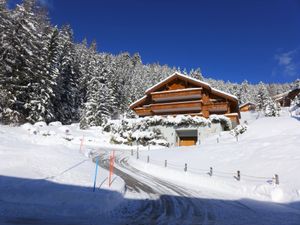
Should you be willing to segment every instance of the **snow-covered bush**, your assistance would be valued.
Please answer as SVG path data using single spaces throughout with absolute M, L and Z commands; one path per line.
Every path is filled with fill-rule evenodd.
M 240 136 L 238 135 L 242 134 L 247 131 L 248 127 L 246 124 L 241 124 L 237 126 L 232 130 L 231 129 L 230 134 L 235 137 Z
M 214 114 L 209 116 L 209 120 L 213 123 L 221 123 L 222 126 L 225 131 L 231 130 L 232 128 L 232 124 L 231 120 L 227 117 L 223 115 L 218 115 Z
M 45 122 L 42 121 L 34 123 L 34 125 L 32 126 L 39 127 L 47 127 L 47 124 Z
M 49 126 L 59 127 L 62 126 L 62 123 L 59 121 L 53 121 L 55 122 L 51 122 L 50 121 Z
M 124 144 L 131 145 L 137 143 L 144 145 L 153 144 L 157 144 L 167 146 L 169 145 L 163 136 L 159 126 L 168 127 L 187 127 L 191 126 L 198 127 L 203 127 L 208 126 L 212 123 L 221 123 L 225 130 L 229 130 L 232 127 L 230 119 L 222 115 L 214 115 L 207 119 L 203 117 L 193 117 L 189 115 L 180 115 L 176 116 L 166 116 L 168 117 L 158 116 L 148 117 L 133 119 L 111 120 L 106 123 L 103 130 L 112 134 L 111 142 L 117 144 Z
M 268 98 L 265 103 L 264 108 L 264 115 L 267 117 L 274 117 L 279 116 L 280 108 L 280 106 L 274 101 L 270 98 Z

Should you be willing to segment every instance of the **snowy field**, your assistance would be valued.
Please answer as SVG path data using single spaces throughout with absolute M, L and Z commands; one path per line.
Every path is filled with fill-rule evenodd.
M 100 167 L 96 185 L 96 192 L 93 192 L 93 184 L 95 169 L 95 165 L 89 158 L 84 155 L 89 153 L 89 148 L 85 147 L 89 142 L 90 148 L 94 146 L 105 145 L 104 138 L 98 137 L 101 131 L 97 130 L 80 131 L 77 125 L 69 126 L 63 126 L 54 123 L 52 126 L 46 126 L 42 123 L 38 123 L 35 127 L 27 124 L 20 127 L 1 126 L 0 135 L 0 224 L 5 224 L 4 220 L 10 224 L 41 224 L 33 221 L 29 218 L 42 219 L 46 219 L 51 224 L 57 224 L 57 221 L 51 221 L 56 218 L 60 221 L 72 221 L 73 216 L 78 223 L 80 217 L 82 220 L 89 221 L 92 217 L 112 210 L 123 201 L 124 181 L 118 177 L 114 177 L 111 187 L 108 187 L 108 172 Z M 80 153 L 80 140 L 84 134 L 85 143 Z
M 248 198 L 258 200 L 286 203 L 300 201 L 300 134 L 300 121 L 295 118 L 290 117 L 288 112 L 284 110 L 281 117 L 261 117 L 256 113 L 243 113 L 241 121 L 247 120 L 248 126 L 248 130 L 240 136 L 238 141 L 227 132 L 223 132 L 210 137 L 202 145 L 193 147 L 186 147 L 166 148 L 158 150 L 144 151 L 140 151 L 138 161 L 136 158 L 136 154 L 130 158 L 130 164 L 143 171 L 165 179 L 198 189 L 205 188 L 223 193 L 223 197 L 228 199 Z M 278 173 L 280 184 L 275 186 L 273 176 Z M 241 180 L 239 181 L 234 178 L 240 170 Z M 213 175 L 209 176 L 210 167 L 213 167 Z M 184 172 L 185 162 L 187 165 L 187 172 Z M 165 168 L 165 160 L 167 160 L 167 168 Z M 146 162 L 149 155 L 149 163 Z
M 136 154 L 136 147 L 118 146 L 109 144 L 110 136 L 102 132 L 102 128 L 93 128 L 83 131 L 78 128 L 78 124 L 63 126 L 59 123 L 53 123 L 48 126 L 41 122 L 34 126 L 27 124 L 20 127 L 0 126 L 0 224 L 155 224 L 241 224 L 245 225 L 260 224 L 268 225 L 287 224 L 296 225 L 300 224 L 300 150 L 300 120 L 291 117 L 285 109 L 279 118 L 267 118 L 251 113 L 242 114 L 242 122 L 247 120 L 248 130 L 240 136 L 238 141 L 227 132 L 213 135 L 199 146 L 193 147 L 164 148 L 158 149 L 139 146 L 139 160 Z M 108 187 L 108 171 L 102 168 L 108 165 L 107 159 L 112 149 L 116 150 L 116 166 L 112 186 Z M 95 165 L 90 158 L 91 154 L 100 154 L 100 164 L 95 193 L 93 191 Z M 274 174 L 278 174 L 280 184 L 275 186 L 273 178 Z M 238 169 L 242 175 L 239 182 L 235 177 Z M 208 173 L 211 166 L 213 170 L 212 177 Z M 79 147 L 83 138 L 83 148 Z M 187 172 L 183 170 L 187 163 Z M 131 149 L 135 150 L 131 157 Z M 146 163 L 148 155 L 150 163 Z M 164 167 L 167 159 L 167 168 Z

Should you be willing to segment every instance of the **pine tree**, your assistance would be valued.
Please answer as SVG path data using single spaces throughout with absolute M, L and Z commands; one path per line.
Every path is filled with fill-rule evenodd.
M 238 93 L 240 102 L 241 103 L 251 102 L 250 91 L 250 89 L 249 84 L 247 80 L 244 80 L 241 84 L 239 90 L 239 95 Z
M 201 69 L 199 68 L 195 69 L 197 70 L 192 69 L 190 73 L 190 76 L 195 79 L 200 80 L 204 80 L 202 73 L 201 74 Z
M 280 108 L 277 104 L 277 103 L 273 101 L 270 97 L 268 97 L 265 102 L 264 105 L 264 112 L 265 116 L 270 117 L 274 117 L 279 116 Z
M 41 102 L 38 101 L 37 92 L 40 87 L 39 85 L 41 80 L 40 75 L 42 72 L 42 60 L 40 53 L 40 49 L 43 49 L 41 37 L 42 35 L 38 25 L 38 23 L 35 12 L 35 0 L 24 0 L 23 4 L 17 6 L 13 12 L 13 21 L 9 29 L 8 38 L 9 42 L 7 45 L 3 59 L 3 63 L 6 69 L 3 74 L 1 81 L 5 90 L 9 92 L 11 97 L 10 101 L 11 103 L 8 112 L 15 113 L 16 110 L 20 116 L 19 118 L 7 115 L 10 118 L 15 118 L 20 122 L 26 119 L 33 122 L 41 118 L 33 118 L 31 113 L 41 109 Z
M 7 0 L 0 0 L 0 81 L 1 101 L 0 105 L 1 110 L 0 115 L 0 120 L 4 123 L 17 123 L 22 120 L 21 116 L 17 109 L 17 101 L 14 89 L 15 89 L 13 82 L 14 79 L 13 74 L 14 66 L 16 57 L 18 53 L 17 49 L 13 45 L 12 39 L 14 38 L 13 27 L 14 29 L 14 20 L 12 14 L 12 12 L 7 9 Z
M 258 85 L 258 87 L 256 95 L 256 99 L 257 107 L 259 110 L 263 110 L 265 106 L 266 102 L 268 98 L 268 93 L 266 88 L 264 84 L 265 83 L 260 82 Z
M 68 124 L 75 121 L 79 119 L 79 110 L 78 112 L 79 104 L 78 77 L 79 73 L 79 69 L 75 59 L 76 56 L 73 41 L 73 35 L 70 26 L 64 26 L 59 34 L 59 50 L 60 52 L 58 69 L 59 71 L 59 75 L 56 80 L 57 86 L 55 90 L 55 96 L 54 106 L 56 110 L 56 118 L 64 124 Z

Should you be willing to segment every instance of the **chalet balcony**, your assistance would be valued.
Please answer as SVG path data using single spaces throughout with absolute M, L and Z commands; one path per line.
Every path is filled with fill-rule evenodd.
M 151 116 L 153 114 L 150 107 L 139 107 L 134 109 L 137 114 L 137 115 L 142 116 Z
M 225 102 L 219 102 L 221 103 L 216 103 L 209 105 L 208 110 L 210 113 L 211 114 L 227 113 L 228 109 L 228 104 Z
M 152 100 L 155 102 L 168 102 L 173 101 L 192 100 L 201 99 L 202 92 L 202 88 L 189 88 L 187 89 L 177 90 L 165 91 L 155 92 L 151 93 Z
M 151 110 L 155 113 L 161 114 L 168 113 L 182 113 L 180 114 L 187 112 L 185 113 L 194 112 L 201 112 L 202 102 L 201 100 L 196 100 L 198 101 L 191 101 L 179 102 L 163 103 L 151 104 L 150 106 Z

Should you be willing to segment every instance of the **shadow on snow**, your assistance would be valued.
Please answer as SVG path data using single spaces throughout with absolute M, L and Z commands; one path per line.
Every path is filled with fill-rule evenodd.
M 101 189 L 97 189 L 94 193 L 92 187 L 86 187 L 62 184 L 46 180 L 28 179 L 4 176 L 0 176 L 0 224 L 61 224 L 68 225 L 75 224 L 102 224 L 106 225 L 113 224 L 220 224 L 228 225 L 235 224 L 251 225 L 253 224 L 280 225 L 291 224 L 296 225 L 300 225 L 300 202 L 295 202 L 288 204 L 278 204 L 267 202 L 256 201 L 247 199 L 233 200 L 225 200 L 198 198 L 191 198 L 179 196 L 166 195 L 162 195 L 157 199 L 153 200 L 145 199 L 133 199 L 125 198 L 119 192 Z

